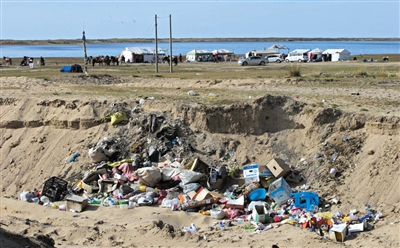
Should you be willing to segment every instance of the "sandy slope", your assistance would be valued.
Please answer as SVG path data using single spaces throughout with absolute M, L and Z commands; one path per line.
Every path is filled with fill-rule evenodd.
M 314 232 L 287 225 L 272 229 L 256 235 L 243 228 L 244 224 L 230 227 L 223 231 L 209 231 L 208 227 L 213 225 L 214 219 L 199 214 L 160 208 L 156 206 L 123 210 L 115 208 L 91 206 L 83 213 L 64 212 L 15 200 L 19 192 L 36 188 L 41 189 L 44 181 L 52 176 L 64 178 L 72 183 L 82 178 L 84 172 L 92 167 L 86 151 L 105 136 L 126 138 L 128 145 L 137 135 L 133 133 L 140 125 L 113 126 L 99 121 L 114 101 L 129 110 L 137 106 L 138 97 L 131 99 L 108 99 L 103 95 L 93 98 L 70 96 L 42 95 L 47 91 L 69 91 L 69 87 L 79 84 L 79 80 L 66 82 L 58 78 L 47 80 L 20 78 L 2 78 L 2 81 L 1 104 L 1 207 L 0 227 L 5 230 L 41 240 L 50 244 L 53 239 L 56 247 L 183 247 L 229 247 L 236 245 L 247 247 L 270 247 L 274 244 L 284 247 L 343 247 L 343 244 L 325 240 Z M 207 87 L 213 90 L 235 87 L 242 90 L 245 98 L 251 95 L 255 87 L 274 92 L 287 92 L 300 98 L 264 96 L 229 106 L 205 106 L 188 102 L 167 103 L 161 99 L 146 101 L 137 117 L 144 119 L 151 112 L 163 113 L 171 121 L 179 119 L 190 131 L 190 139 L 198 152 L 190 155 L 198 156 L 210 163 L 219 164 L 219 159 L 228 151 L 233 151 L 240 166 L 251 163 L 265 164 L 276 155 L 295 165 L 299 163 L 301 158 L 305 158 L 308 164 L 299 166 L 307 177 L 306 183 L 322 197 L 337 196 L 343 204 L 333 206 L 331 211 L 357 209 L 362 211 L 366 203 L 384 214 L 384 218 L 376 224 L 374 230 L 351 235 L 344 244 L 351 247 L 400 247 L 399 232 L 400 190 L 399 153 L 399 109 L 395 108 L 372 115 L 355 113 L 350 99 L 343 97 L 347 112 L 338 110 L 307 105 L 307 95 L 321 97 L 339 97 L 353 91 L 345 88 L 332 89 L 326 88 L 296 87 L 290 84 L 279 85 L 253 80 L 228 80 L 217 83 L 165 79 L 143 80 L 115 79 L 117 87 L 134 87 L 144 86 L 165 89 L 166 94 L 176 94 L 172 89 L 185 87 L 197 90 Z M 381 90 L 373 87 L 364 89 L 361 97 L 398 101 L 398 92 L 392 89 Z M 198 233 L 190 235 L 181 232 L 182 227 L 195 223 L 200 229 Z M 20 245 L 19 240 L 10 237 L 3 240 L 5 246 L 16 247 Z M 66 164 L 64 160 L 76 152 L 82 154 L 75 162 Z M 332 180 L 328 176 L 330 167 L 335 167 L 341 174 Z M 339 155 L 336 163 L 331 160 L 332 154 Z M 317 152 L 324 154 L 323 158 L 314 158 Z M 347 143 L 341 140 L 346 136 L 351 137 Z M 320 145 L 324 141 L 328 142 L 327 146 Z

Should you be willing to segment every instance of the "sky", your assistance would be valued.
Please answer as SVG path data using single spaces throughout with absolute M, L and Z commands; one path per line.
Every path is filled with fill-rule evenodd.
M 155 38 L 155 18 L 157 14 L 157 38 L 170 38 L 170 17 L 171 15 L 172 38 L 267 38 L 271 37 L 284 38 L 290 37 L 297 38 L 400 38 L 400 0 L 349 0 L 345 1 L 333 0 L 233 0 L 216 0 L 212 1 L 200 0 L 180 1 L 156 0 L 127 0 L 123 1 L 101 0 L 0 0 L 1 29 L 0 34 L 1 39 L 27 40 L 68 39 L 81 39 L 83 29 L 88 39 L 133 38 Z

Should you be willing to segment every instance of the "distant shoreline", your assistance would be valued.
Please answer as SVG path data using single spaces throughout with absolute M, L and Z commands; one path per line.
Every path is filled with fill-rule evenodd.
M 400 41 L 400 38 L 174 38 L 171 42 L 281 42 L 304 41 Z M 3 39 L 1 41 L 1 45 L 38 45 L 61 44 L 81 44 L 83 40 L 79 39 L 65 39 L 43 40 L 21 40 Z M 136 43 L 134 42 L 143 43 L 150 43 L 155 41 L 155 39 L 143 38 L 130 39 L 126 38 L 112 38 L 108 39 L 87 39 L 86 42 L 91 44 L 118 43 Z M 160 42 L 169 42 L 169 38 L 162 38 L 157 40 Z

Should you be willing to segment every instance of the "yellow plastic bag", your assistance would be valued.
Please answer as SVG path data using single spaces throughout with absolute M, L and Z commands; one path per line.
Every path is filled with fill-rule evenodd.
M 120 112 L 118 112 L 114 113 L 111 117 L 111 125 L 114 125 L 120 123 L 122 121 L 128 121 L 128 119 L 126 115 Z

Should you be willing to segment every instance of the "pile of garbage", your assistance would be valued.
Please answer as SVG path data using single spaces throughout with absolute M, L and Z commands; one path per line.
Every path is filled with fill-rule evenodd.
M 221 165 L 210 165 L 195 155 L 197 150 L 183 137 L 178 125 L 168 124 L 164 116 L 155 114 L 128 119 L 123 111 L 115 115 L 107 115 L 115 125 L 121 122 L 132 126 L 142 123 L 148 123 L 136 129 L 137 138 L 129 147 L 129 153 L 134 155 L 129 158 L 119 147 L 120 138 L 105 137 L 87 151 L 89 157 L 93 163 L 93 168 L 84 172 L 81 179 L 69 186 L 67 181 L 57 177 L 52 177 L 45 182 L 42 191 L 25 191 L 20 193 L 19 198 L 22 201 L 32 202 L 63 211 L 82 212 L 90 204 L 111 208 L 130 209 L 137 207 L 157 205 L 176 211 L 184 211 L 202 214 L 218 220 L 216 229 L 223 230 L 232 225 L 244 225 L 245 229 L 252 230 L 254 234 L 287 224 L 309 229 L 326 238 L 343 242 L 349 233 L 371 230 L 374 224 L 382 217 L 382 213 L 372 210 L 368 205 L 364 214 L 352 209 L 348 214 L 338 211 L 334 213 L 330 212 L 331 204 L 338 204 L 339 200 L 332 198 L 329 202 L 321 198 L 306 185 L 298 186 L 305 179 L 303 173 L 279 158 L 273 158 L 267 165 L 251 164 L 240 168 L 234 166 L 234 152 L 230 152 L 221 158 Z M 196 226 L 192 224 L 182 229 L 186 232 L 196 232 Z M 77 153 L 65 162 L 73 163 L 81 155 Z M 232 178 L 239 178 L 243 185 L 232 184 Z M 148 136 L 143 135 L 143 128 L 148 130 Z M 137 114 L 141 111 L 136 108 L 131 111 Z M 335 178 L 335 171 L 331 171 L 330 175 Z M 298 185 L 292 188 L 289 184 Z
M 341 211 L 330 212 L 331 204 L 337 204 L 341 201 L 334 198 L 329 203 L 319 197 L 317 193 L 310 191 L 300 191 L 309 188 L 306 184 L 293 189 L 286 180 L 295 180 L 302 175 L 297 174 L 278 158 L 274 158 L 266 165 L 251 164 L 243 167 L 244 185 L 229 185 L 223 195 L 212 189 L 222 189 L 231 179 L 225 166 L 215 170 L 199 159 L 190 162 L 190 169 L 182 168 L 181 162 L 164 159 L 156 165 L 142 166 L 148 160 L 143 160 L 139 163 L 132 159 L 114 162 L 100 161 L 93 170 L 86 172 L 82 180 L 77 184 L 70 188 L 64 180 L 54 177 L 47 180 L 42 192 L 25 191 L 20 194 L 20 200 L 37 203 L 63 211 L 83 212 L 88 204 L 93 204 L 105 207 L 116 207 L 122 209 L 131 209 L 137 207 L 156 205 L 176 211 L 192 212 L 207 215 L 217 220 L 215 230 L 224 230 L 233 225 L 242 225 L 254 234 L 287 224 L 302 228 L 307 228 L 323 237 L 343 242 L 348 234 L 372 229 L 374 224 L 382 217 L 382 213 L 373 210 L 367 205 L 364 214 L 354 209 L 345 214 Z M 198 230 L 192 223 L 190 227 L 184 227 L 182 231 L 194 233 Z M 67 204 L 57 205 L 61 200 Z

